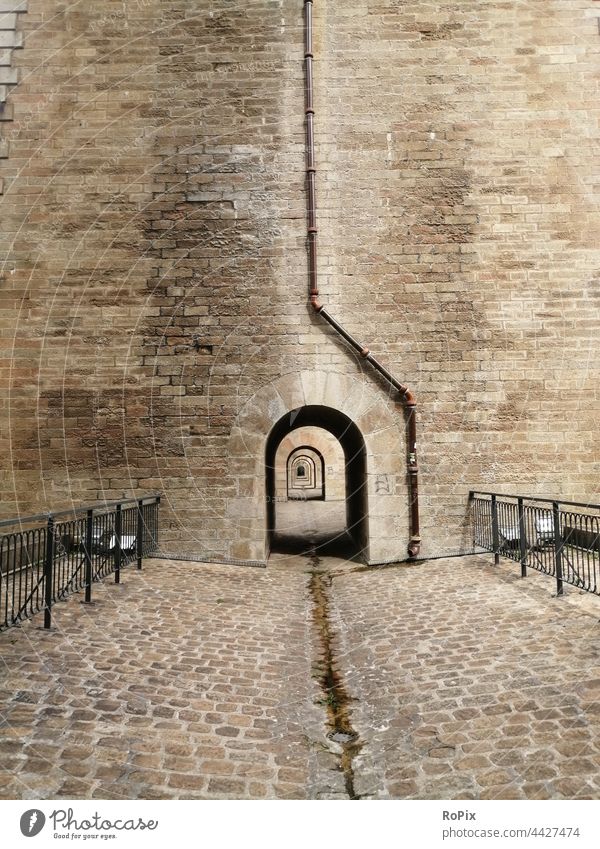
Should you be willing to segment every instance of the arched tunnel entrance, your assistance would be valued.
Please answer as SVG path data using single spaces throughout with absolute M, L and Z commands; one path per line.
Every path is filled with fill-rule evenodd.
M 291 450 L 286 460 L 286 487 L 288 500 L 325 500 L 325 493 L 326 469 L 324 456 L 316 447 L 309 445 L 303 445 L 296 447 L 289 446 Z M 314 434 L 317 440 L 320 431 L 329 435 L 327 431 L 315 428 L 299 429 L 291 433 L 307 433 L 309 438 Z M 284 447 L 285 439 L 280 443 L 276 458 L 276 498 L 279 494 L 277 483 L 277 470 L 282 463 L 283 457 L 278 460 L 279 451 L 284 448 L 283 454 L 287 453 Z
M 308 405 L 296 409 L 280 418 L 272 428 L 266 443 L 266 457 L 267 534 L 269 550 L 297 553 L 315 548 L 318 553 L 368 560 L 368 523 L 366 447 L 362 434 L 354 422 L 342 412 L 326 406 Z M 289 498 L 289 470 L 288 461 L 293 454 L 284 440 L 296 432 L 301 433 L 302 444 L 297 447 L 311 450 L 315 454 L 303 453 L 308 458 L 322 453 L 321 449 L 306 440 L 311 437 L 309 429 L 313 429 L 316 443 L 316 431 L 326 432 L 329 437 L 333 436 L 341 448 L 339 465 L 328 463 L 325 457 L 322 466 L 323 484 L 327 497 L 313 499 Z M 305 462 L 304 475 L 318 473 Z
M 407 444 L 405 431 L 395 400 L 383 397 L 378 388 L 354 375 L 310 369 L 281 375 L 273 382 L 260 388 L 241 408 L 231 431 L 228 447 L 229 467 L 235 487 L 227 493 L 223 526 L 214 533 L 228 533 L 227 556 L 233 560 L 264 564 L 268 559 L 276 527 L 278 501 L 273 500 L 281 495 L 285 501 L 285 462 L 283 466 L 283 488 L 276 486 L 274 462 L 277 446 L 286 435 L 297 440 L 294 447 L 311 443 L 301 437 L 300 424 L 320 428 L 340 447 L 342 458 L 340 477 L 329 473 L 326 456 L 326 504 L 336 496 L 335 485 L 340 482 L 343 525 L 349 528 L 363 557 L 370 565 L 404 560 L 410 536 L 410 492 L 406 471 Z M 316 501 L 308 505 L 319 507 Z

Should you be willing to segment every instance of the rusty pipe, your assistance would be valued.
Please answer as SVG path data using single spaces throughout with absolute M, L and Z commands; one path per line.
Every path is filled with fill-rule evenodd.
M 314 133 L 315 115 L 313 93 L 314 63 L 313 44 L 313 0 L 304 0 L 304 38 L 305 104 L 307 210 L 307 242 L 310 303 L 315 312 L 319 315 L 391 385 L 399 394 L 405 410 L 407 430 L 407 467 L 410 495 L 410 537 L 408 552 L 410 558 L 416 558 L 420 552 L 421 542 L 419 520 L 419 504 L 416 424 L 416 400 L 409 388 L 396 379 L 371 353 L 368 347 L 356 340 L 331 314 L 319 300 L 317 265 L 317 234 L 316 167 Z
M 420 553 L 421 540 L 420 533 L 418 475 L 416 426 L 416 402 L 410 392 L 411 402 L 407 401 L 407 395 L 404 396 L 404 402 L 407 419 L 408 443 L 408 460 L 407 464 L 409 480 L 411 537 L 408 548 L 409 557 L 414 558 Z
M 304 52 L 305 74 L 305 112 L 306 148 L 306 170 L 308 205 L 307 213 L 308 219 L 307 237 L 308 241 L 309 275 L 310 299 L 315 309 L 318 297 L 317 264 L 317 244 L 316 199 L 316 176 L 314 132 L 313 75 L 312 0 L 306 0 L 304 5 L 305 13 L 305 22 L 304 33 L 305 37 Z

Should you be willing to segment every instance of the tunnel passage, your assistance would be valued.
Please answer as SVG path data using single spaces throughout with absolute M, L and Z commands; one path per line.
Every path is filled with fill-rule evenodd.
M 322 453 L 314 446 L 302 445 L 292 449 L 287 457 L 286 466 L 286 487 L 288 500 L 325 500 L 325 481 L 326 477 L 325 460 Z M 321 429 L 307 429 L 309 434 L 318 434 Z M 276 475 L 276 496 L 279 496 L 277 484 L 277 472 Z M 280 444 L 279 449 L 284 448 L 285 438 Z M 277 457 L 278 451 L 276 455 L 276 467 L 280 466 Z
M 368 560 L 368 546 L 367 464 L 365 442 L 359 429 L 349 417 L 337 410 L 326 406 L 308 405 L 296 409 L 280 418 L 273 427 L 267 440 L 265 458 L 266 470 L 267 521 L 268 549 L 277 551 L 300 552 L 315 548 L 320 553 Z M 286 461 L 282 464 L 280 448 L 290 434 L 301 431 L 303 443 L 298 449 L 308 448 L 316 453 L 320 450 L 304 441 L 309 428 L 322 431 L 335 438 L 341 449 L 339 467 L 332 466 L 330 475 L 324 458 L 322 473 L 327 481 L 323 497 L 318 499 L 288 499 L 288 471 Z M 284 450 L 283 455 L 286 460 L 294 453 Z M 310 471 L 306 462 L 305 475 Z M 282 487 L 282 465 L 284 470 Z M 297 456 L 303 456 L 300 449 Z

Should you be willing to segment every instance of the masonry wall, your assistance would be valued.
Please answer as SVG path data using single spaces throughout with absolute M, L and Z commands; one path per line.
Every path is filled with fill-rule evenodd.
M 251 503 L 254 527 L 264 511 L 264 490 L 229 460 L 238 414 L 258 392 L 286 375 L 332 372 L 377 391 L 403 433 L 402 412 L 378 382 L 306 307 L 306 284 L 302 43 L 302 3 L 298 0 L 199 3 L 194 0 L 105 0 L 68 7 L 57 0 L 31 0 L 16 22 L 25 47 L 10 57 L 19 77 L 2 124 L 8 158 L 1 161 L 2 350 L 0 416 L 2 514 L 10 515 L 157 489 L 164 490 L 163 543 L 171 551 L 255 556 L 261 548 L 239 543 L 246 519 L 231 504 Z M 476 486 L 598 501 L 598 300 L 600 267 L 597 150 L 599 130 L 598 70 L 600 4 L 592 0 L 438 0 L 433 3 L 325 0 L 315 3 L 315 55 L 321 300 L 418 396 L 423 553 L 430 555 L 461 549 L 469 488 Z M 397 456 L 390 460 L 391 497 L 407 498 Z M 258 417 L 257 457 L 271 423 Z M 392 532 L 408 539 L 407 517 L 401 515 Z

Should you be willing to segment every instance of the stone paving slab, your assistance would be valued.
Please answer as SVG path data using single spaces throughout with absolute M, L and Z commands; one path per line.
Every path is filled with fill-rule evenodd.
M 554 581 L 533 571 L 525 581 L 519 577 L 519 565 L 506 561 L 494 568 L 488 555 L 432 561 L 382 570 L 340 575 L 333 580 L 331 613 L 337 660 L 352 706 L 352 721 L 364 744 L 354 763 L 356 794 L 366 798 L 537 799 L 597 799 L 600 795 L 600 599 L 567 588 L 566 598 L 554 599 Z
M 318 704 L 319 688 L 311 674 L 311 605 L 306 591 L 307 577 L 303 570 L 259 569 L 149 559 L 141 573 L 127 569 L 118 587 L 109 580 L 93 588 L 97 604 L 87 609 L 76 596 L 54 608 L 55 630 L 49 634 L 40 629 L 41 617 L 0 635 L 1 672 L 0 683 L 0 798 L 307 798 L 342 791 L 341 779 L 330 771 L 331 755 L 313 742 L 322 738 L 325 710 Z M 326 785 L 317 778 L 324 769 Z

